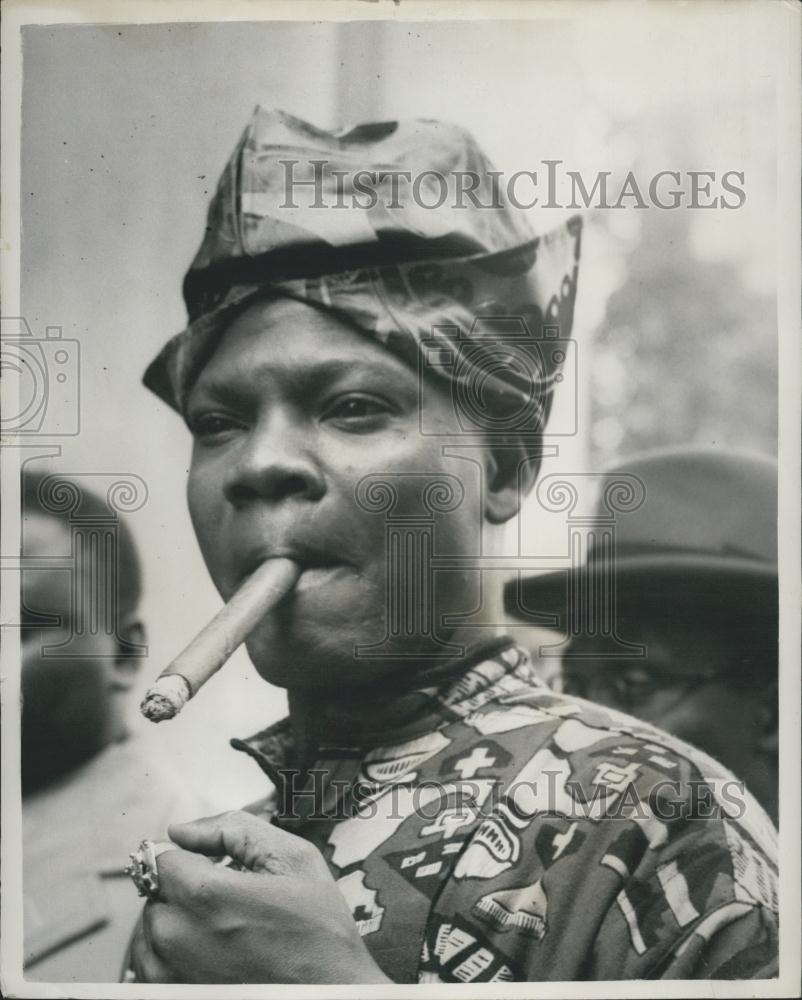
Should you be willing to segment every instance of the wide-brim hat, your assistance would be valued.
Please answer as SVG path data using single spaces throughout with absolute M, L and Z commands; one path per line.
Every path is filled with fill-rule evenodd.
M 587 560 L 579 567 L 534 575 L 518 574 L 505 588 L 505 608 L 514 619 L 525 620 L 537 615 L 546 627 L 565 628 L 574 594 L 599 594 L 601 574 L 614 581 L 616 605 L 628 615 L 634 609 L 667 605 L 704 608 L 706 615 L 731 614 L 734 607 L 744 614 L 762 613 L 767 601 L 777 600 L 777 464 L 772 458 L 754 453 L 697 448 L 657 450 L 637 455 L 608 470 L 605 477 L 609 483 L 618 475 L 637 478 L 643 486 L 643 501 L 636 509 L 615 515 L 613 560 L 590 548 Z

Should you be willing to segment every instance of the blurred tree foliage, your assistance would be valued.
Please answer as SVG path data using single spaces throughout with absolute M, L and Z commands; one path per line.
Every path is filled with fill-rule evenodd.
M 597 468 L 633 451 L 682 443 L 745 448 L 776 454 L 777 416 L 777 318 L 775 298 L 746 288 L 736 260 L 699 261 L 690 248 L 690 211 L 642 211 L 640 240 L 628 257 L 626 281 L 609 297 L 605 317 L 593 341 L 591 387 L 591 462 Z

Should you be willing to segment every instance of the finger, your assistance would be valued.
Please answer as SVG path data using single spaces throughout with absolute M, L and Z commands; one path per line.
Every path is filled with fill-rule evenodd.
M 170 907 L 165 903 L 158 900 L 149 900 L 143 911 L 141 923 L 142 934 L 148 948 L 152 951 L 154 955 L 163 960 L 167 959 L 170 949 L 170 943 L 166 933 L 167 925 L 165 921 L 165 916 Z
M 324 861 L 317 849 L 300 838 L 278 828 L 260 817 L 241 811 L 233 811 L 191 822 L 172 825 L 169 829 L 170 838 L 187 850 L 212 855 L 228 854 L 250 871 L 279 875 L 301 875 L 307 878 L 330 877 Z
M 144 912 L 143 916 L 136 930 L 130 946 L 130 968 L 135 973 L 136 981 L 141 983 L 152 982 L 168 983 L 176 981 L 169 966 L 157 953 L 151 941 L 147 928 L 147 918 Z
M 159 905 L 165 903 L 178 908 L 188 909 L 194 912 L 214 904 L 215 896 L 219 891 L 221 881 L 220 876 L 222 869 L 203 855 L 180 849 L 162 853 L 158 858 L 159 894 L 154 905 L 147 904 L 144 916 L 152 921 Z

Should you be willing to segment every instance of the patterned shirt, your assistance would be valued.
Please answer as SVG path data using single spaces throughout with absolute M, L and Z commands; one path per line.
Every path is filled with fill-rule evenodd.
M 387 733 L 354 747 L 320 748 L 316 765 L 302 774 L 291 766 L 293 747 L 288 719 L 235 746 L 254 757 L 277 786 L 268 809 L 272 821 L 314 843 L 322 852 L 374 959 L 393 982 L 472 982 L 598 980 L 649 978 L 769 978 L 778 974 L 776 832 L 765 813 L 732 776 L 706 755 L 650 726 L 584 701 L 555 694 L 537 678 L 525 653 L 508 642 L 446 684 L 420 692 L 419 724 L 413 735 Z

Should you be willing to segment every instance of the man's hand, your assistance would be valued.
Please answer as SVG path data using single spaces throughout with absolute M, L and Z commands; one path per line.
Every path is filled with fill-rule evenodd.
M 231 812 L 169 828 L 170 838 L 183 849 L 167 851 L 158 857 L 160 898 L 147 902 L 131 948 L 132 965 L 139 982 L 206 983 L 390 983 L 371 957 L 358 932 L 354 920 L 323 859 L 317 848 L 249 813 Z M 218 856 L 228 854 L 249 870 L 238 871 L 216 864 L 203 855 Z

